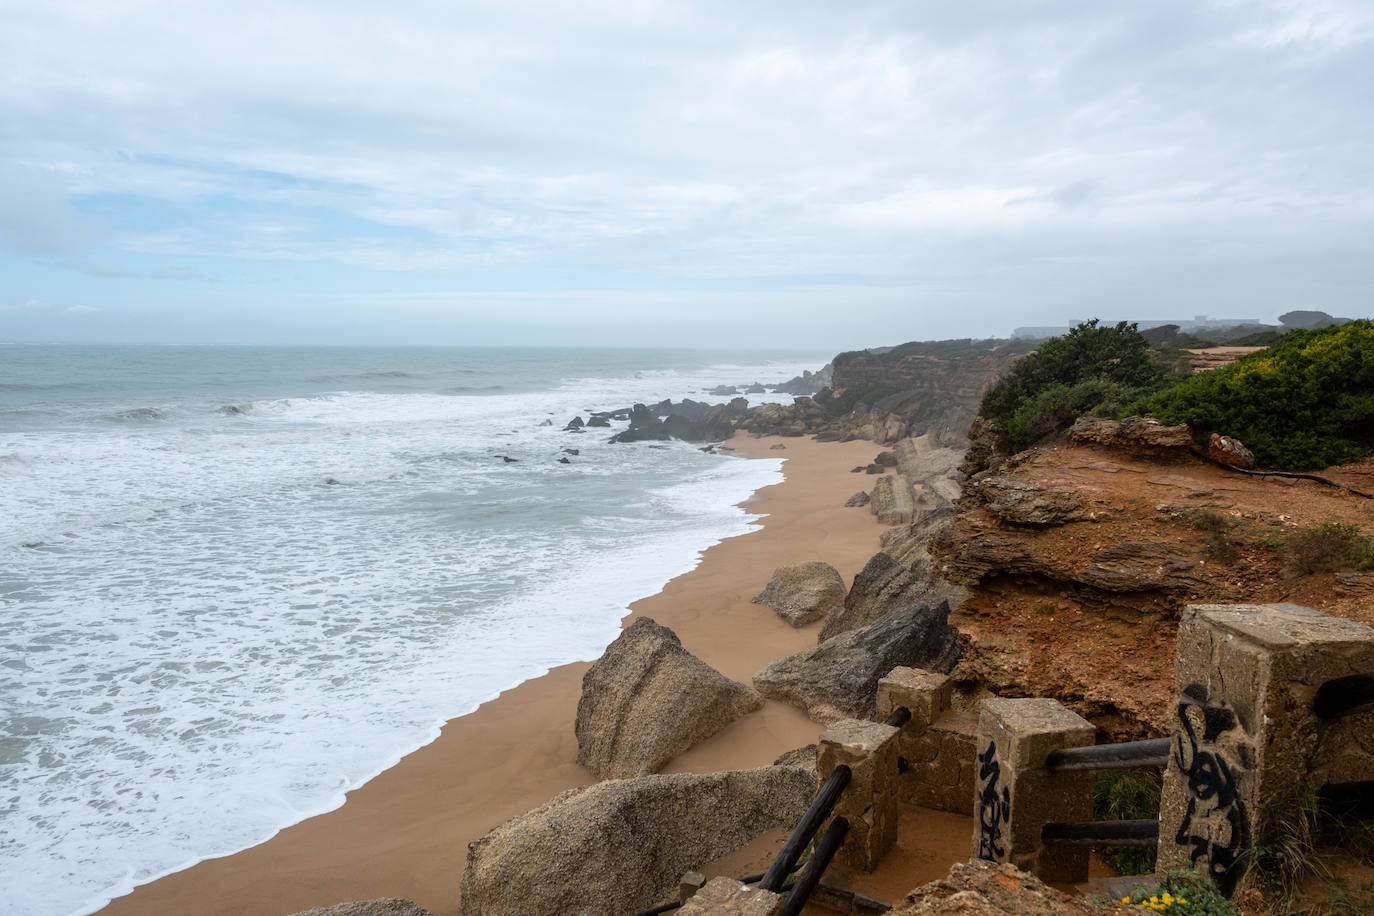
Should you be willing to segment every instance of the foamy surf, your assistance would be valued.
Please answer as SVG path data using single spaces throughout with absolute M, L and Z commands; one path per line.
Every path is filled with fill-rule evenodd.
M 0 545 L 6 560 L 0 579 L 0 699 L 0 853 L 7 891 L 0 912 L 54 914 L 94 911 L 114 895 L 205 858 L 256 845 L 286 825 L 333 808 L 354 788 L 437 735 L 440 723 L 553 666 L 598 656 L 630 604 L 696 564 L 704 548 L 749 530 L 751 517 L 737 505 L 780 478 L 778 461 L 742 461 L 703 453 L 690 445 L 609 445 L 604 435 L 564 433 L 566 419 L 586 411 L 702 394 L 717 384 L 782 381 L 819 362 L 722 361 L 619 353 L 603 358 L 566 351 L 502 362 L 502 354 L 466 351 L 447 363 L 435 351 L 314 353 L 229 353 L 227 363 L 256 365 L 265 375 L 207 383 L 204 370 L 216 355 L 176 350 L 152 378 L 117 365 L 104 384 L 90 366 L 55 399 L 51 352 L 33 381 L 1 398 Z M 108 422 L 111 415 L 148 410 L 162 415 L 156 422 Z M 444 395 L 460 379 L 500 394 Z M 353 390 L 315 391 L 311 379 L 349 379 Z M 557 463 L 567 447 L 579 450 L 571 465 Z M 252 404 L 250 411 L 223 412 L 225 404 Z

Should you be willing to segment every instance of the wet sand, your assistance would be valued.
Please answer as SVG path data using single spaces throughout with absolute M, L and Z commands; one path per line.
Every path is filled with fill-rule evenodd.
M 258 846 L 164 877 L 112 902 L 102 914 L 283 914 L 344 901 L 389 897 L 410 898 L 439 916 L 456 915 L 467 845 L 504 821 L 545 802 L 561 791 L 594 781 L 576 761 L 575 715 L 585 663 L 562 666 L 504 693 L 468 715 L 449 721 L 439 738 L 348 795 L 343 807 L 287 828 Z M 872 485 L 873 478 L 848 472 L 871 461 L 878 448 L 873 442 L 817 443 L 808 439 L 737 438 L 728 444 L 744 457 L 784 459 L 785 482 L 758 491 L 746 508 L 763 517 L 760 529 L 709 548 L 697 568 L 670 581 L 661 592 L 631 605 L 632 616 L 646 615 L 676 631 L 686 648 L 728 676 L 745 682 L 772 659 L 814 645 L 818 624 L 794 630 L 767 608 L 749 603 L 779 565 L 820 559 L 835 566 L 848 583 L 878 549 L 881 527 L 867 509 L 843 508 L 845 498 Z M 794 708 L 771 702 L 675 759 L 666 772 L 702 772 L 767 765 L 785 751 L 816 741 L 821 728 Z

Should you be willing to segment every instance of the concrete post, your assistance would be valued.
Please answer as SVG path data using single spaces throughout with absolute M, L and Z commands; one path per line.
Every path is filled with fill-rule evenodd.
M 1266 802 L 1283 796 L 1305 781 L 1312 786 L 1374 779 L 1374 714 L 1365 713 L 1323 723 L 1313 712 L 1312 702 L 1318 688 L 1330 679 L 1374 671 L 1374 630 L 1356 622 L 1330 617 L 1295 604 L 1265 605 L 1197 605 L 1186 608 L 1179 625 L 1173 751 L 1166 771 L 1161 806 L 1159 862 L 1161 868 L 1190 867 L 1208 876 L 1229 897 L 1243 874 L 1245 857 L 1263 828 Z
M 943 780 L 933 779 L 930 771 L 935 765 L 942 749 L 939 736 L 929 734 L 930 726 L 950 707 L 952 699 L 952 680 L 946 675 L 909 667 L 897 667 L 879 681 L 876 699 L 876 717 L 881 720 L 900 707 L 907 707 L 912 717 L 900 730 L 898 745 L 898 797 L 901 802 L 936 807 L 946 807 L 935 803 L 934 793 L 946 783 L 958 781 L 958 772 Z M 957 766 L 959 761 L 950 760 L 945 764 Z
M 736 880 L 721 876 L 713 879 L 684 903 L 679 912 L 685 915 L 708 916 L 780 916 L 783 910 L 784 900 L 782 896 L 763 890 L 749 887 Z
M 818 775 L 822 785 L 840 764 L 848 765 L 852 772 L 851 780 L 836 804 L 831 817 L 845 816 L 851 828 L 836 857 L 849 866 L 871 872 L 897 839 L 897 745 L 899 729 L 879 723 L 843 718 L 820 736 L 818 751 Z
M 1082 822 L 1090 820 L 1094 773 L 1084 771 L 1052 773 L 1044 768 L 1052 751 L 1094 744 L 1095 730 L 1091 724 L 1053 699 L 989 699 L 980 708 L 972 858 L 1012 864 L 1048 882 L 1081 882 L 1087 879 L 1088 849 L 1072 846 L 1045 847 L 1040 837 L 1044 825 L 1053 822 Z

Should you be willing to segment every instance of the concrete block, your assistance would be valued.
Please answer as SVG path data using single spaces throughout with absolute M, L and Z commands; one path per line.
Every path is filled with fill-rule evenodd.
M 1196 605 L 1186 608 L 1179 626 L 1173 752 L 1166 772 L 1161 810 L 1160 866 L 1197 868 L 1229 896 L 1235 890 L 1244 869 L 1245 856 L 1260 832 L 1266 803 L 1305 782 L 1313 785 L 1374 780 L 1374 714 L 1365 713 L 1331 721 L 1318 720 L 1311 705 L 1319 687 L 1334 678 L 1374 671 L 1374 630 L 1355 622 L 1328 616 L 1294 604 L 1266 605 Z
M 898 808 L 897 801 L 897 749 L 899 729 L 879 723 L 843 718 L 822 734 L 818 744 L 818 776 L 823 784 L 840 764 L 849 766 L 852 772 L 851 780 L 833 810 L 832 817 L 845 816 L 851 828 L 836 857 L 846 864 L 864 871 L 872 871 L 896 841 Z
M 989 699 L 980 706 L 976 783 L 973 801 L 976 822 L 972 842 L 972 858 L 1012 864 L 1048 882 L 1081 882 L 1087 879 L 1087 849 L 1066 846 L 1046 847 L 1040 839 L 1045 823 L 1089 821 L 1091 814 L 1093 772 L 1051 773 L 1044 768 L 1048 755 L 1057 750 L 1094 744 L 1095 730 L 1091 723 L 1051 699 Z

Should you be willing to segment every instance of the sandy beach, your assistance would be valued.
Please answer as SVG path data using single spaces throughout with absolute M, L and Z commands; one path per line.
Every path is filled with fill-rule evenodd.
M 448 722 L 439 738 L 348 795 L 344 806 L 283 830 L 268 841 L 234 855 L 212 859 L 139 888 L 100 911 L 107 914 L 283 914 L 344 901 L 391 896 L 411 899 L 437 914 L 456 914 L 467 845 L 509 818 L 544 803 L 559 792 L 594 781 L 576 761 L 575 715 L 585 663 L 565 665 L 507 691 L 470 714 Z M 872 478 L 848 473 L 879 451 L 873 442 L 817 443 L 808 439 L 735 437 L 729 444 L 740 456 L 784 459 L 785 481 L 757 492 L 746 508 L 762 517 L 759 529 L 709 548 L 695 569 L 670 581 L 661 592 L 631 604 L 631 616 L 648 616 L 676 631 L 687 649 L 732 678 L 746 682 L 770 660 L 814 644 L 818 624 L 794 630 L 767 608 L 749 603 L 778 565 L 820 559 L 837 567 L 847 583 L 879 547 L 880 525 L 868 511 L 841 505 L 851 493 L 871 486 Z M 773 702 L 675 759 L 667 770 L 703 772 L 768 765 L 782 752 L 814 741 L 821 730 L 797 709 Z

